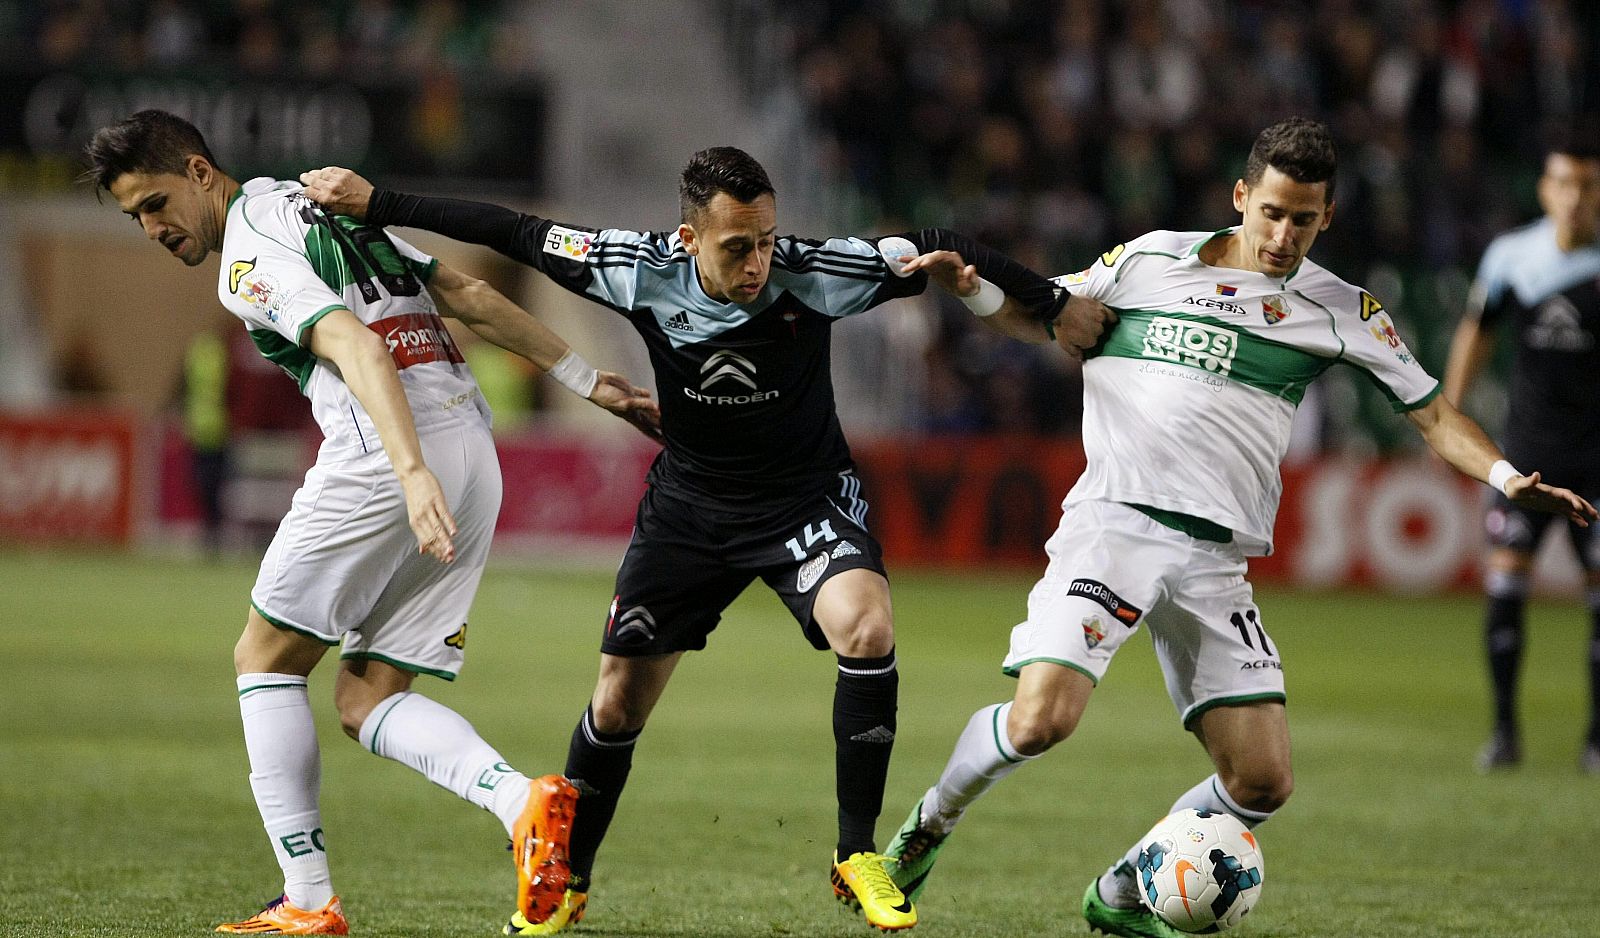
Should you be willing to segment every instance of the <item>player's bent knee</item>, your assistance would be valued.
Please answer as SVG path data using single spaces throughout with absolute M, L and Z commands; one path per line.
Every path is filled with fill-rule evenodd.
M 1250 810 L 1270 814 L 1282 807 L 1292 794 L 1294 785 L 1292 772 L 1286 767 L 1280 769 L 1263 767 L 1262 769 L 1245 771 L 1221 779 L 1229 794 L 1239 805 Z
M 1079 715 L 1063 708 L 1041 709 L 1024 709 L 1014 704 L 1006 726 L 1009 740 L 1016 752 L 1024 756 L 1037 756 L 1069 737 L 1075 730 Z
M 603 692 L 597 694 L 591 705 L 591 715 L 595 730 L 607 734 L 635 732 L 641 730 L 647 721 L 652 707 L 619 691 Z

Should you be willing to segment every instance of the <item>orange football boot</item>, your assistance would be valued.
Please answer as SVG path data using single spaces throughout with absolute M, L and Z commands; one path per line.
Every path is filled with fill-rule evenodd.
M 303 910 L 289 903 L 286 896 L 281 895 L 257 914 L 243 921 L 219 925 L 214 931 L 227 933 L 273 935 L 348 935 L 349 929 L 339 898 L 335 895 L 321 910 L 311 911 Z
M 568 846 L 579 792 L 564 776 L 554 774 L 532 779 L 528 801 L 513 829 L 513 851 L 518 879 L 518 909 L 529 921 L 542 922 L 556 913 L 562 903 L 570 874 Z

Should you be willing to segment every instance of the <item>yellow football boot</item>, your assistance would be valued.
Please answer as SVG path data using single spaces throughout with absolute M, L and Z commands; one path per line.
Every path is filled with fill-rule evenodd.
M 840 862 L 836 854 L 831 876 L 835 897 L 847 905 L 860 908 L 869 924 L 884 931 L 893 931 L 911 928 L 917 924 L 918 918 L 914 905 L 895 884 L 890 871 L 894 861 L 883 854 L 859 852 Z
M 514 913 L 502 932 L 508 935 L 548 935 L 555 934 L 582 920 L 586 907 L 586 893 L 568 889 L 564 894 L 561 902 L 553 915 L 541 922 L 531 922 L 520 912 Z

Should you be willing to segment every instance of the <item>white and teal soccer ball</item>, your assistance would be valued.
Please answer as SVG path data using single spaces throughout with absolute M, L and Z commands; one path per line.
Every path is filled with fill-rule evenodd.
M 1264 864 L 1258 840 L 1240 821 L 1231 815 L 1184 809 L 1162 819 L 1141 841 L 1136 873 L 1141 900 L 1156 915 L 1179 930 L 1198 933 L 1222 931 L 1236 926 L 1259 900 L 1264 877 Z

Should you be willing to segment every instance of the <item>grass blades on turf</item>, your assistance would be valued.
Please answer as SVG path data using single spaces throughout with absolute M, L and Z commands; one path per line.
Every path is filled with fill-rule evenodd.
M 1471 769 L 1488 724 L 1478 599 L 1301 594 L 1263 590 L 1258 601 L 1287 666 L 1298 788 L 1286 810 L 1260 831 L 1267 867 L 1265 895 L 1239 936 L 1543 936 L 1593 934 L 1593 885 L 1573 869 L 1600 835 L 1600 779 L 1580 777 L 1575 764 L 1586 708 L 1587 615 L 1578 604 L 1534 603 L 1524 672 L 1525 766 L 1487 778 Z M 279 879 L 250 795 L 230 659 L 255 570 L 249 564 L 191 565 L 107 553 L 0 551 L 0 615 L 8 660 L 0 701 L 0 935 L 193 936 L 252 912 L 278 892 Z M 832 656 L 811 652 L 778 601 L 758 587 L 732 607 L 707 651 L 686 658 L 641 741 L 628 790 L 602 853 L 581 937 L 863 936 L 872 932 L 830 900 L 826 864 L 833 845 Z M 973 809 L 942 856 L 921 907 L 923 938 L 1085 934 L 1076 906 L 1084 885 L 1164 812 L 1174 796 L 1211 771 L 1199 747 L 1179 730 L 1146 638 L 1136 637 L 1120 654 L 1075 737 L 996 788 Z M 343 737 L 331 709 L 332 658 L 310 685 L 324 752 L 323 809 L 334 878 L 357 936 L 490 935 L 510 913 L 515 879 L 495 820 Z M 591 691 L 611 582 L 606 574 L 526 572 L 504 563 L 487 574 L 472 616 L 467 669 L 454 685 L 422 678 L 417 688 L 460 711 L 514 764 L 531 774 L 561 770 L 568 736 Z M 885 838 L 936 775 L 970 712 L 1012 692 L 998 668 L 1010 627 L 1023 614 L 1028 577 L 895 574 L 901 679 L 900 731 L 879 838 Z

